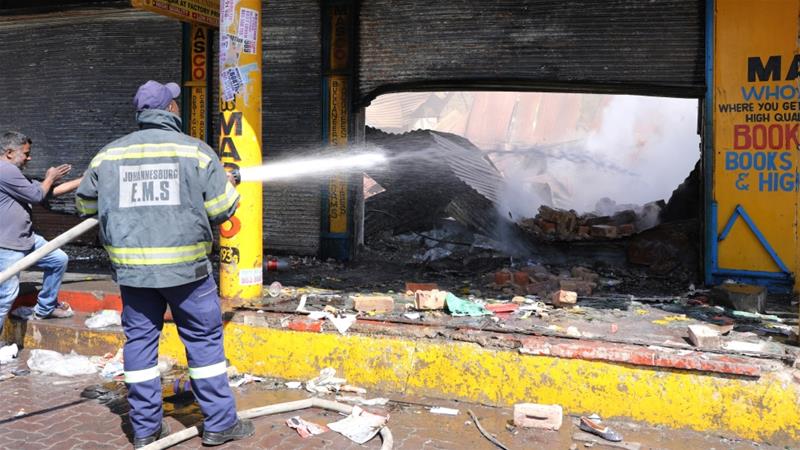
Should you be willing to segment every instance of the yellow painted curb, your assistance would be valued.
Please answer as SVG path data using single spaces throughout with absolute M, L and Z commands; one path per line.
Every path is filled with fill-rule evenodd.
M 562 405 L 567 414 L 596 413 L 606 418 L 621 417 L 674 428 L 688 428 L 700 431 L 728 432 L 744 438 L 791 446 L 800 440 L 800 389 L 788 372 L 768 372 L 757 380 L 676 370 L 645 368 L 623 364 L 520 354 L 516 351 L 489 349 L 471 343 L 377 336 L 298 332 L 229 322 L 225 328 L 225 348 L 230 362 L 243 372 L 295 380 L 306 380 L 317 376 L 321 368 L 332 367 L 352 384 L 392 393 L 427 396 L 506 406 L 519 402 L 553 403 Z M 78 334 L 62 335 L 66 345 L 97 343 L 117 348 L 125 340 L 121 333 L 112 338 L 109 333 L 81 329 Z M 163 330 L 160 351 L 186 365 L 185 354 L 174 324 L 168 323 Z M 46 339 L 38 339 L 28 330 L 24 343 L 30 347 L 65 347 Z

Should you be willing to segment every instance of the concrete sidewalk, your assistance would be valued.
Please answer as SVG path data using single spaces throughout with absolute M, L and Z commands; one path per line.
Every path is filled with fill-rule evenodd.
M 124 387 L 121 383 L 106 382 L 98 376 L 85 376 L 70 378 L 32 373 L 0 382 L 3 395 L 0 404 L 0 449 L 19 450 L 116 449 L 131 448 Z M 571 439 L 578 430 L 571 417 L 565 417 L 564 424 L 559 432 L 515 428 L 507 426 L 512 417 L 510 408 L 495 408 L 472 404 L 370 392 L 368 397 L 385 396 L 393 400 L 385 407 L 367 407 L 375 412 L 386 412 L 390 415 L 389 426 L 393 434 L 396 450 L 445 449 L 493 450 L 497 448 L 482 436 L 467 414 L 469 408 L 475 413 L 485 428 L 510 449 L 566 450 L 574 443 L 584 449 L 584 443 Z M 319 424 L 325 424 L 341 419 L 338 414 L 321 410 L 310 409 L 255 419 L 257 434 L 253 438 L 226 445 L 224 449 L 379 449 L 382 441 L 377 437 L 361 446 L 332 431 L 305 440 L 285 424 L 286 419 L 295 415 Z M 778 449 L 768 445 L 727 439 L 717 435 L 647 426 L 631 422 L 609 421 L 610 425 L 623 434 L 626 440 L 640 442 L 643 449 Z M 272 381 L 235 388 L 239 410 L 305 398 L 308 394 L 304 391 L 284 389 L 279 382 Z M 191 398 L 184 394 L 177 399 L 169 397 L 165 401 L 165 411 L 173 432 L 198 423 L 202 418 Z M 102 384 L 111 392 L 100 399 L 81 398 L 81 393 L 85 388 Z M 458 416 L 433 415 L 428 410 L 428 406 L 443 406 L 459 409 Z M 18 360 L 0 368 L 0 375 L 17 368 L 26 368 L 27 350 Z M 202 449 L 198 437 L 173 448 L 180 449 Z M 598 441 L 597 448 L 608 448 Z

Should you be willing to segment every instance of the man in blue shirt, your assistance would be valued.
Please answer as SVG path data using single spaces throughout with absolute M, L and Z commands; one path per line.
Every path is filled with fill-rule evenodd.
M 31 139 L 22 133 L 11 131 L 0 134 L 0 216 L 2 220 L 0 227 L 0 272 L 47 243 L 45 239 L 33 232 L 31 218 L 31 203 L 41 203 L 50 196 L 58 196 L 75 190 L 82 179 L 77 179 L 55 186 L 56 182 L 62 178 L 71 170 L 71 166 L 67 164 L 49 168 L 42 182 L 33 181 L 24 176 L 22 171 L 31 158 Z M 43 285 L 31 318 L 35 319 L 71 317 L 73 313 L 68 304 L 57 303 L 57 295 L 69 259 L 62 250 L 55 250 L 40 260 L 37 264 L 44 272 Z M 19 278 L 16 276 L 0 285 L 0 336 L 7 314 L 19 292 Z

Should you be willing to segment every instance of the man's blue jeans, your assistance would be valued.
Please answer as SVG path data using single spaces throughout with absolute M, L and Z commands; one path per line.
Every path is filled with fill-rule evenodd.
M 68 257 L 62 250 L 58 249 L 45 256 L 36 263 L 36 267 L 43 269 L 43 285 L 38 297 L 37 306 L 33 309 L 38 316 L 47 316 L 54 310 L 57 304 L 57 297 L 63 277 L 67 267 Z M 17 275 L 8 280 L 0 286 L 0 332 L 2 330 L 6 317 L 19 292 L 19 276 Z M 47 241 L 41 236 L 34 234 L 35 241 L 34 247 L 26 251 L 22 251 L 0 248 L 0 271 L 4 270 L 35 250 L 45 245 Z

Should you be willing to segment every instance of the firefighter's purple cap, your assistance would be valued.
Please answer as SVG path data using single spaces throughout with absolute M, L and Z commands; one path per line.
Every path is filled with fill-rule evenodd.
M 138 112 L 148 109 L 166 109 L 171 101 L 179 96 L 181 91 L 178 84 L 171 82 L 166 84 L 162 84 L 156 81 L 150 80 L 139 87 L 133 101 L 135 107 Z

